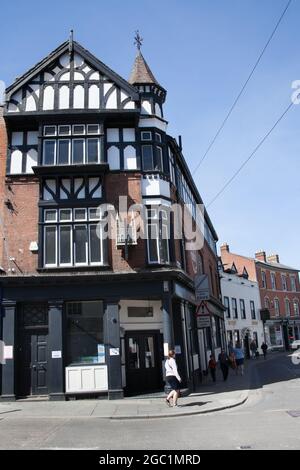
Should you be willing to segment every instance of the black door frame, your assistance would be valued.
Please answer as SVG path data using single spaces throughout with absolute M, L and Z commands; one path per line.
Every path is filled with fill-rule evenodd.
M 125 330 L 124 340 L 125 364 L 125 368 L 126 384 L 125 391 L 126 395 L 132 395 L 137 394 L 150 393 L 156 390 L 163 389 L 163 376 L 162 372 L 163 350 L 163 345 L 162 334 L 159 329 L 153 330 Z M 157 386 L 153 390 L 145 391 L 137 391 L 131 390 L 128 384 L 128 371 L 129 373 L 128 364 L 128 340 L 127 340 L 129 336 L 145 336 L 151 336 L 152 334 L 154 337 L 154 350 L 157 357 Z

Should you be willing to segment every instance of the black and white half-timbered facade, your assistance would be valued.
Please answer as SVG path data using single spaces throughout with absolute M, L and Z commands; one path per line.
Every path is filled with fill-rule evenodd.
M 184 238 L 174 239 L 174 220 L 168 216 L 171 203 L 187 204 L 194 219 L 197 207 L 202 201 L 176 140 L 167 134 L 167 124 L 163 110 L 167 91 L 157 82 L 139 49 L 130 78 L 127 82 L 72 39 L 62 44 L 8 87 L 0 124 L 1 190 L 3 202 L 1 209 L 2 240 L 0 245 L 1 323 L 1 375 L 0 390 L 3 401 L 34 395 L 45 395 L 51 399 L 106 394 L 111 398 L 163 390 L 164 382 L 163 360 L 169 348 L 175 348 L 184 386 L 191 389 L 199 382 L 207 367 L 207 356 L 224 346 L 223 308 L 221 303 L 216 252 L 217 235 L 207 213 L 204 213 L 204 248 L 192 252 L 187 250 Z M 208 321 L 198 322 L 193 278 L 196 273 L 208 274 L 210 288 Z M 130 213 L 124 223 L 120 217 L 120 196 L 127 198 L 127 208 L 136 203 L 145 208 L 145 237 L 138 238 L 134 219 Z M 107 211 L 101 207 L 105 204 L 115 206 L 117 213 L 115 238 L 107 237 Z

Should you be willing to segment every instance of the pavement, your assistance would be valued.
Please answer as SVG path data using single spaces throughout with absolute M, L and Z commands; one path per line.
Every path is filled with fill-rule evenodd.
M 168 407 L 165 402 L 165 395 L 161 393 L 148 396 L 140 396 L 118 400 L 96 399 L 81 399 L 65 401 L 52 401 L 35 399 L 19 400 L 15 402 L 0 403 L 0 420 L 11 416 L 23 418 L 57 418 L 61 417 L 70 418 L 100 418 L 112 420 L 120 420 L 168 418 L 211 413 L 239 406 L 247 401 L 251 387 L 253 387 L 253 377 L 255 377 L 255 366 L 265 361 L 261 359 L 245 361 L 244 376 L 236 375 L 235 371 L 230 370 L 228 379 L 225 383 L 218 368 L 217 373 L 217 381 L 213 383 L 210 377 L 206 377 L 196 392 L 182 397 L 178 400 L 178 407 Z M 273 358 L 281 353 L 273 353 L 268 356 L 267 361 Z

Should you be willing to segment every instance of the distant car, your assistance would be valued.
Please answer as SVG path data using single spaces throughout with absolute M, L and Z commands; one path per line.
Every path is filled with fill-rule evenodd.
M 295 350 L 299 348 L 300 348 L 300 340 L 294 340 L 291 344 L 291 348 Z

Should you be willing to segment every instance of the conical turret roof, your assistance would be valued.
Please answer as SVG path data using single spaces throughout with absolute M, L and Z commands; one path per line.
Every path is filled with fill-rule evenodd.
M 138 84 L 155 84 L 159 86 L 160 86 L 149 67 L 140 50 L 139 50 L 136 56 L 129 80 L 128 80 L 131 85 Z

